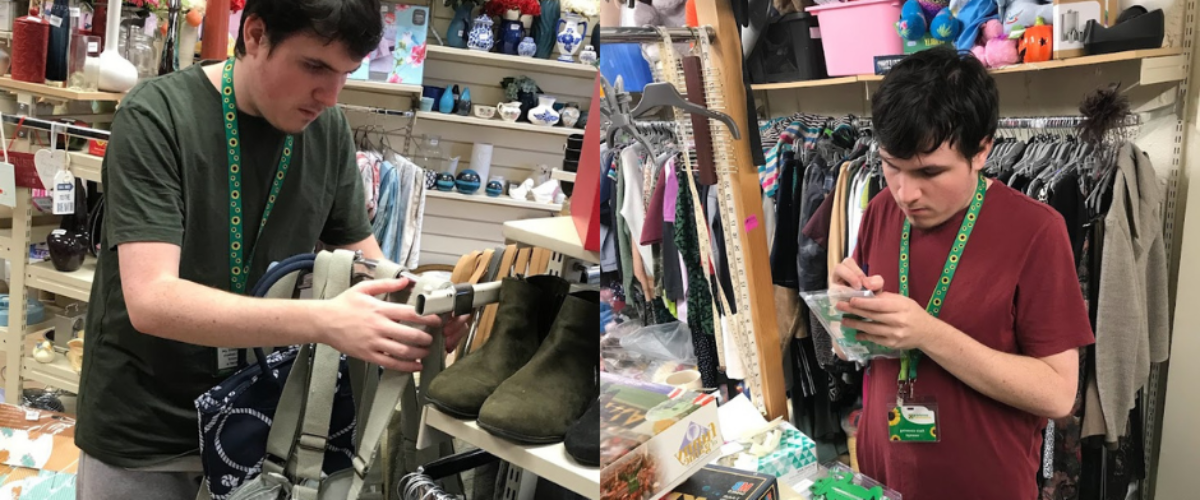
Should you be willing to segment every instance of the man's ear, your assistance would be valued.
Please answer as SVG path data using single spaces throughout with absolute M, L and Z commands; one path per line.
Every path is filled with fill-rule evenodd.
M 267 37 L 265 31 L 265 24 L 261 18 L 256 15 L 252 15 L 244 20 L 242 36 L 244 40 L 247 56 L 256 56 L 265 51 L 269 50 Z
M 995 141 L 989 137 L 980 142 L 980 147 L 981 145 L 979 152 L 972 158 L 971 163 L 972 170 L 981 171 L 986 164 L 986 161 L 991 151 Z

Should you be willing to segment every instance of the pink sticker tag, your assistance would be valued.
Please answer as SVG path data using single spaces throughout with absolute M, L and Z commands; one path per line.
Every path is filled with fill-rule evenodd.
M 759 226 L 758 220 L 755 215 L 751 215 L 746 218 L 744 225 L 747 232 L 753 231 L 755 229 Z

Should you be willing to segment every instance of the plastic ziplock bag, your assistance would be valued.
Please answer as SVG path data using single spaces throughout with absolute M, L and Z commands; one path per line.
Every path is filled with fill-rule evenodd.
M 621 338 L 620 343 L 622 348 L 654 359 L 694 365 L 697 361 L 695 356 L 689 327 L 683 322 L 674 322 L 644 327 Z
M 855 362 L 863 362 L 875 358 L 899 358 L 903 352 L 882 346 L 873 342 L 858 339 L 858 330 L 842 327 L 842 318 L 847 318 L 861 320 L 865 319 L 858 316 L 844 313 L 836 308 L 836 304 L 857 297 L 871 297 L 875 295 L 869 290 L 836 289 L 813 292 L 801 292 L 801 297 L 830 334 L 836 345 L 845 355 L 848 360 Z

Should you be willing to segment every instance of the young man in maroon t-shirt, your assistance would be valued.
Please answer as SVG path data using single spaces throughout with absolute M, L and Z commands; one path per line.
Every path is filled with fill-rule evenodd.
M 844 327 L 859 329 L 863 338 L 907 353 L 904 359 L 871 360 L 864 384 L 864 415 L 859 425 L 857 447 L 861 471 L 902 493 L 905 500 L 1012 500 L 1035 499 L 1043 430 L 1048 419 L 1071 414 L 1077 392 L 1078 348 L 1094 342 L 1064 221 L 1055 210 L 981 174 L 998 122 L 998 95 L 994 81 L 977 59 L 946 49 L 931 49 L 908 57 L 890 71 L 873 97 L 873 122 L 888 187 L 866 209 L 854 257 L 836 266 L 834 284 L 872 290 L 876 296 L 839 303 L 839 308 L 869 321 L 846 320 Z M 918 414 L 934 412 L 935 443 L 901 429 L 900 415 L 928 424 Z

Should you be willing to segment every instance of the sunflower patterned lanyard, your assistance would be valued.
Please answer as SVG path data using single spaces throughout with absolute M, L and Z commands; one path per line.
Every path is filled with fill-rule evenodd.
M 234 58 L 230 58 L 225 64 L 223 74 L 222 95 L 229 171 L 230 215 L 230 289 L 235 293 L 244 294 L 247 285 L 253 252 L 246 256 L 246 242 L 244 237 L 241 180 L 241 152 L 237 116 L 236 97 L 234 92 L 233 77 Z M 256 244 L 277 200 L 292 158 L 294 138 L 290 133 L 285 139 L 283 149 L 278 166 L 264 211 L 251 245 Z
M 893 441 L 937 441 L 933 424 L 936 417 L 936 409 L 932 404 L 916 405 L 910 403 L 913 387 L 917 377 L 917 367 L 921 354 L 919 350 L 909 350 L 902 355 L 898 381 L 897 406 L 889 416 L 889 432 Z M 941 276 L 926 308 L 927 312 L 934 317 L 938 317 L 962 255 L 979 216 L 987 190 L 986 178 L 980 176 L 972 200 L 944 266 Z M 900 293 L 906 297 L 910 296 L 909 284 L 911 223 L 905 219 L 901 240 L 899 268 L 900 284 Z

